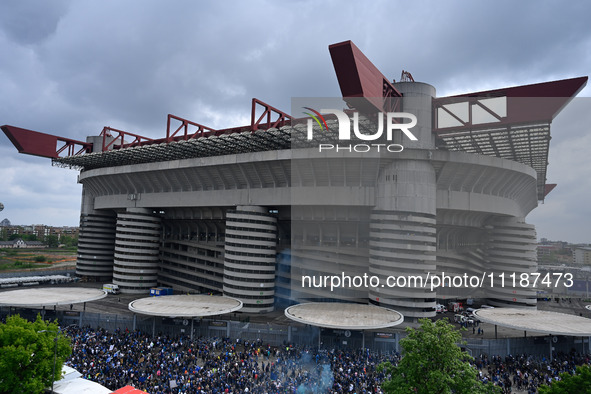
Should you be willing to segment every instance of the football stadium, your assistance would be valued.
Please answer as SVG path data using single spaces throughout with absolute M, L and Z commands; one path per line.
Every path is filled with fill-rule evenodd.
M 525 219 L 555 186 L 546 180 L 552 121 L 588 81 L 583 77 L 437 98 L 435 87 L 415 80 L 404 70 L 398 82 L 384 76 L 351 41 L 329 45 L 329 51 L 342 94 L 342 106 L 335 109 L 333 100 L 294 98 L 290 114 L 253 98 L 250 124 L 219 130 L 170 114 L 162 138 L 154 139 L 105 126 L 101 133 L 79 141 L 12 126 L 1 127 L 20 152 L 51 158 L 52 164 L 80 171 L 78 181 L 83 186 L 76 274 L 89 280 L 112 281 L 125 293 L 148 294 L 151 287 L 168 286 L 180 292 L 222 294 L 242 301 L 242 312 L 264 313 L 296 304 L 333 301 L 376 305 L 398 311 L 407 319 L 435 316 L 435 306 L 442 300 L 472 298 L 493 306 L 536 307 L 536 286 L 518 280 L 537 272 L 535 227 Z

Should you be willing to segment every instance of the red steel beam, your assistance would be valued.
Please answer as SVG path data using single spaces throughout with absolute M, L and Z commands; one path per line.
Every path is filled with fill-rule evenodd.
M 544 197 L 545 197 L 558 185 L 556 184 L 545 184 L 544 187 Z
M 505 95 L 508 97 L 561 97 L 565 98 L 575 96 L 587 84 L 588 76 L 574 78 L 519 86 L 485 91 L 468 93 L 464 94 L 446 97 L 446 98 L 457 97 L 495 97 Z
M 62 137 L 8 125 L 5 125 L 0 127 L 20 153 L 49 158 L 59 158 L 61 154 L 65 152 L 67 156 L 77 155 L 92 152 L 92 144 Z
M 393 98 L 402 97 L 402 95 L 393 85 L 362 52 L 352 41 L 345 41 L 344 42 L 333 44 L 329 46 L 330 53 L 340 87 L 343 98 L 349 103 L 357 109 L 368 111 L 391 111 L 396 104 L 385 98 Z M 356 100 L 347 100 L 347 98 L 363 98 Z
M 473 131 L 498 126 L 515 125 L 540 122 L 550 123 L 558 114 L 586 85 L 588 77 L 575 78 L 514 87 L 470 93 L 433 99 L 434 115 L 436 121 L 438 108 L 449 113 L 459 124 L 454 126 L 441 127 L 434 121 L 433 133 L 442 134 L 452 132 Z M 470 110 L 473 105 L 486 110 L 478 100 L 497 97 L 506 97 L 506 117 L 499 117 L 491 113 L 498 120 L 494 122 L 474 124 L 469 120 L 465 121 L 448 112 L 443 106 L 460 103 L 468 103 Z
M 207 133 L 215 132 L 216 130 L 208 127 L 188 120 L 168 113 L 167 126 L 166 143 L 181 140 L 188 140 L 193 138 L 197 138 L 208 135 Z M 179 127 L 174 131 L 171 132 L 171 120 L 175 120 L 181 123 Z M 189 127 L 192 126 L 197 130 L 193 133 L 189 133 Z M 182 135 L 178 136 L 177 135 L 182 129 L 183 131 Z
M 252 99 L 251 118 L 251 129 L 253 133 L 257 130 L 262 129 L 277 128 L 282 127 L 291 122 L 292 117 L 286 113 L 283 112 L 260 100 L 254 98 Z M 262 114 L 258 117 L 256 116 L 257 106 L 264 108 Z M 274 114 L 277 118 L 275 120 L 271 120 Z
M 104 127 L 100 134 L 103 138 L 102 145 L 102 152 L 106 151 L 110 149 L 120 149 L 127 148 L 135 146 L 144 145 L 149 145 L 155 143 L 155 140 L 135 134 L 116 129 L 109 127 Z M 132 139 L 126 141 L 125 137 L 132 137 Z M 108 141 L 109 138 L 113 138 L 112 140 Z M 116 134 L 115 137 L 112 135 Z

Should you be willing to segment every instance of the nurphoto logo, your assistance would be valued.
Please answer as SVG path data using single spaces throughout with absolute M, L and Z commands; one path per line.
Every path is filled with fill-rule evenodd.
M 309 107 L 304 107 L 308 112 L 303 112 L 311 117 L 307 122 L 307 140 L 314 140 L 313 122 L 317 123 L 321 131 L 328 130 L 327 123 L 323 115 L 331 114 L 337 117 L 338 125 L 338 137 L 339 141 L 350 141 L 352 137 L 351 132 L 351 122 L 353 125 L 354 138 L 363 141 L 375 141 L 382 138 L 385 129 L 387 141 L 392 141 L 395 129 L 401 131 L 406 137 L 412 141 L 416 141 L 419 139 L 409 130 L 417 125 L 417 119 L 414 114 L 403 112 L 379 112 L 377 116 L 377 131 L 373 134 L 362 133 L 359 128 L 359 112 L 353 112 L 352 120 L 344 111 L 333 109 L 323 109 L 317 111 Z M 384 149 L 390 152 L 400 152 L 404 149 L 403 145 L 399 144 L 374 143 L 370 144 L 352 144 L 346 145 L 321 143 L 319 146 L 319 152 L 330 150 L 355 152 L 360 153 L 376 150 Z M 411 122 L 403 123 L 398 122 L 407 118 Z M 386 120 L 384 128 L 384 117 Z

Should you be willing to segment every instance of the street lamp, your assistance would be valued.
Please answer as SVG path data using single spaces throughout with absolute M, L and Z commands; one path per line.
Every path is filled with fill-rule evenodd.
M 55 372 L 56 368 L 57 356 L 57 344 L 59 332 L 59 327 L 58 329 L 55 333 L 56 335 L 54 339 L 54 360 L 52 372 L 52 382 L 51 393 L 53 394 L 54 392 Z M 54 332 L 50 330 L 40 330 L 42 331 L 37 331 L 37 333 L 50 332 Z

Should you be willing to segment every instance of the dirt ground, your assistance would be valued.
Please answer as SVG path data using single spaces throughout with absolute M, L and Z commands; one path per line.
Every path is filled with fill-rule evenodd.
M 62 269 L 75 266 L 77 255 L 77 251 L 74 249 L 59 248 L 47 249 L 41 248 L 37 249 L 19 248 L 14 249 L 0 249 L 0 273 L 25 271 L 29 272 L 37 270 L 42 271 L 56 269 Z

